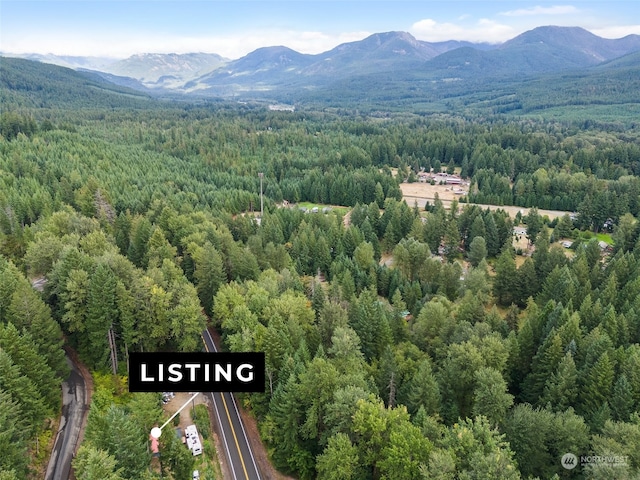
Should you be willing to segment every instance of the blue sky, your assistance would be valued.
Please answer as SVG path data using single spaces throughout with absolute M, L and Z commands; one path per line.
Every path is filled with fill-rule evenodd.
M 229 58 L 237 58 L 261 46 L 284 45 L 304 53 L 319 53 L 330 49 L 341 43 L 359 40 L 373 33 L 396 30 L 407 31 L 419 39 L 427 41 L 461 40 L 496 43 L 502 42 L 536 26 L 547 25 L 580 26 L 606 38 L 618 38 L 632 33 L 640 34 L 640 0 L 578 0 L 574 1 L 520 0 L 452 0 L 440 1 L 418 0 L 353 0 L 349 1 L 313 0 L 263 1 L 243 0 L 201 0 L 197 1 L 143 0 L 0 0 L 0 51 L 11 53 L 29 53 L 123 57 L 138 53 L 150 52 L 169 53 L 204 52 L 217 53 Z

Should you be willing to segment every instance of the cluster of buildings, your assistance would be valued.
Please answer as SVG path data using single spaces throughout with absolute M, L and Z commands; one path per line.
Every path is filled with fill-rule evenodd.
M 429 183 L 451 185 L 459 185 L 461 186 L 466 184 L 462 178 L 458 175 L 454 174 L 449 174 L 440 172 L 436 173 L 432 172 L 420 172 L 416 175 L 418 176 L 418 181 L 422 183 Z
M 321 211 L 323 214 L 327 214 L 333 210 L 329 207 L 323 207 L 320 211 L 319 207 L 316 207 L 308 208 L 300 205 L 299 210 L 305 213 L 318 213 Z

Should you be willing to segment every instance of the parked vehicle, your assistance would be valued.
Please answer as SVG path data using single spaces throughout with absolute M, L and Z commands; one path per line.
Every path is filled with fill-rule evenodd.
M 190 425 L 185 428 L 185 437 L 187 446 L 194 456 L 202 454 L 202 446 L 199 435 L 197 429 L 195 425 Z

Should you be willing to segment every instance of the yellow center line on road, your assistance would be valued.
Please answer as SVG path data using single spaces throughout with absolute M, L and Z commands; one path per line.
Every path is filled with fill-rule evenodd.
M 220 392 L 220 396 L 222 400 L 223 404 L 229 423 L 238 453 L 244 473 L 246 479 L 248 480 L 249 476 L 246 467 L 242 453 L 240 449 L 239 444 L 236 433 L 234 428 L 223 392 Z M 209 352 L 209 349 L 205 340 L 203 336 L 201 335 L 206 351 Z M 222 428 L 222 424 L 220 427 Z
M 224 407 L 228 417 L 234 439 L 236 445 L 245 476 L 248 480 L 249 478 L 243 457 L 240 449 L 238 441 L 233 424 L 231 420 L 228 408 L 223 393 L 220 394 L 222 399 Z

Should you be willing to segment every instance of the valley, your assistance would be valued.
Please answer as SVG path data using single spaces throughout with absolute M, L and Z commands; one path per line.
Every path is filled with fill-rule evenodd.
M 418 41 L 404 32 L 379 33 L 313 56 L 284 47 L 265 47 L 234 61 L 213 55 L 138 55 L 116 72 L 81 71 L 26 59 L 0 57 L 0 407 L 0 479 L 37 479 L 64 407 L 61 390 L 70 374 L 63 347 L 72 347 L 92 376 L 91 405 L 71 466 L 78 480 L 172 479 L 234 477 L 339 480 L 494 478 L 500 480 L 543 478 L 636 478 L 640 470 L 640 143 L 638 36 L 611 41 L 572 27 L 538 27 L 498 46 Z M 207 461 L 196 459 L 169 426 L 159 436 L 159 457 L 152 455 L 149 433 L 179 408 L 160 392 L 129 392 L 127 380 L 133 352 L 200 352 L 217 348 L 225 352 L 264 352 L 264 391 L 209 395 L 211 422 L 202 406 L 184 416 L 197 423 Z M 588 460 L 568 472 L 566 458 L 615 457 L 615 464 Z M 67 58 L 68 65 L 88 67 L 91 59 Z M 268 106 L 294 106 L 293 111 Z
M 120 86 L 134 89 L 148 95 L 193 101 L 203 101 L 222 98 L 245 102 L 281 102 L 311 109 L 338 108 L 370 112 L 374 111 L 428 113 L 456 112 L 463 115 L 525 115 L 564 120 L 634 121 L 640 90 L 639 75 L 640 35 L 631 35 L 618 39 L 608 39 L 597 36 L 581 28 L 545 26 L 534 29 L 501 44 L 458 42 L 423 42 L 404 32 L 377 33 L 359 41 L 345 43 L 320 54 L 302 54 L 284 46 L 263 47 L 237 59 L 228 59 L 214 53 L 166 54 L 141 54 L 119 60 L 79 57 L 23 55 L 28 58 L 73 68 Z

